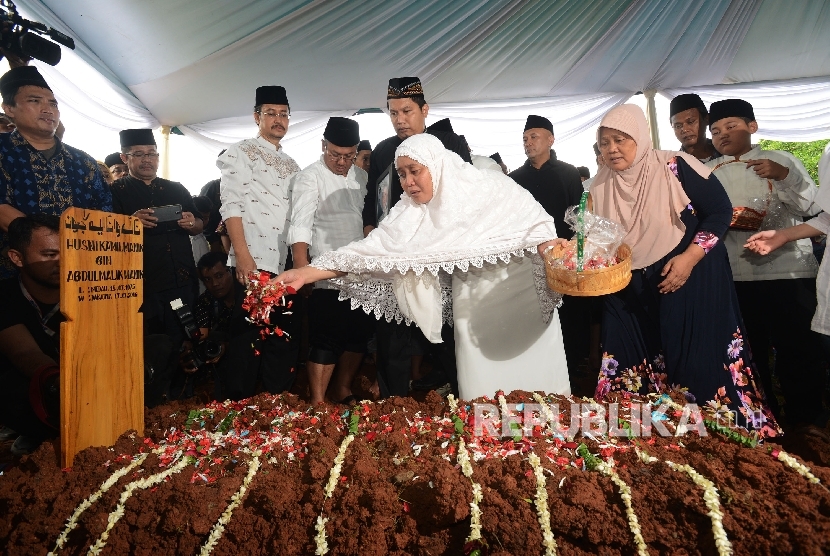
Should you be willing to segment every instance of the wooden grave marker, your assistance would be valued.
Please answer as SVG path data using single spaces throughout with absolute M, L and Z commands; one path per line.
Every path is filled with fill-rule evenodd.
M 60 240 L 61 244 L 60 263 L 61 272 L 60 307 L 67 320 L 61 324 L 60 347 L 60 439 L 62 467 L 71 467 L 75 454 L 88 447 L 111 445 L 128 429 L 144 432 L 144 383 L 143 321 L 139 309 L 143 301 L 143 230 L 141 222 L 135 217 L 99 211 L 71 208 L 61 215 Z

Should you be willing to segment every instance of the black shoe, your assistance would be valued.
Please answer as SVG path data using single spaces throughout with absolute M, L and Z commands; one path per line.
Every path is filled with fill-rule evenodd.
M 0 442 L 16 439 L 20 435 L 10 427 L 4 426 L 0 430 Z

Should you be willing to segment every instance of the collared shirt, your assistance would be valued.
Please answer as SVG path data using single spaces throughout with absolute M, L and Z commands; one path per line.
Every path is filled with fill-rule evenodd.
M 56 139 L 53 155 L 49 158 L 29 144 L 16 129 L 12 133 L 0 134 L 0 204 L 7 204 L 28 215 L 38 213 L 60 216 L 68 207 L 74 207 L 108 211 L 112 211 L 112 198 L 110 190 L 103 178 L 95 160 L 91 156 Z M 0 233 L 0 279 L 16 275 L 16 269 L 6 255 L 8 244 L 5 232 Z
M 817 303 L 817 308 L 811 323 L 811 329 L 816 332 L 830 336 L 830 253 L 827 253 L 820 266 L 817 275 L 816 285 Z M 823 212 L 816 217 L 806 223 L 824 234 L 830 234 L 830 214 Z
M 801 162 L 791 154 L 783 151 L 769 151 L 755 147 L 740 157 L 741 161 L 755 159 L 769 159 L 788 168 L 789 172 L 784 180 L 778 181 L 761 178 L 743 162 L 731 162 L 737 159 L 731 156 L 722 156 L 707 163 L 726 190 L 733 207 L 754 207 L 772 195 L 771 209 L 776 212 L 774 219 L 776 228 L 786 228 L 803 223 L 803 217 L 816 215 L 821 210 L 814 201 L 818 190 Z M 789 243 L 766 256 L 757 255 L 743 247 L 747 240 L 755 231 L 730 228 L 724 239 L 735 281 L 749 281 L 815 277 L 818 265 L 813 254 L 811 240 L 805 239 Z
M 216 161 L 222 173 L 220 186 L 221 204 L 221 215 L 224 220 L 235 217 L 241 217 L 247 245 L 258 269 L 280 274 L 284 269 L 287 252 L 287 243 L 292 177 L 301 170 L 296 162 L 280 148 L 262 138 L 258 137 L 244 140 L 230 147 Z M 230 251 L 228 265 L 233 266 L 237 265 L 233 246 Z
M 195 284 L 197 277 L 190 235 L 175 222 L 159 223 L 156 228 L 146 228 L 144 235 L 144 281 L 145 293 L 153 293 Z M 112 185 L 114 212 L 131 216 L 138 210 L 169 205 L 181 205 L 183 212 L 196 212 L 191 195 L 182 184 L 157 177 L 148 185 L 143 181 L 131 176 L 127 176 L 115 181 Z
M 309 244 L 309 254 L 312 259 L 324 252 L 334 250 L 353 242 L 363 239 L 363 225 L 362 214 L 364 199 L 366 192 L 366 173 L 353 165 L 346 176 L 337 175 L 327 167 L 322 154 L 320 159 L 297 174 L 293 181 L 292 205 L 288 239 L 288 245 L 300 242 Z M 317 287 L 328 288 L 328 282 L 318 282 Z
M 549 159 L 537 170 L 528 159 L 522 166 L 508 175 L 525 189 L 529 191 L 542 206 L 549 215 L 553 217 L 558 237 L 569 239 L 575 234 L 564 221 L 564 214 L 568 207 L 579 204 L 583 190 L 583 183 L 576 167 L 557 159 L 555 151 L 551 150 Z

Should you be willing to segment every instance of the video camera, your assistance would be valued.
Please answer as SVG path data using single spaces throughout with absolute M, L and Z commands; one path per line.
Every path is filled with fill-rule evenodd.
M 24 19 L 17 12 L 17 8 L 12 0 L 0 0 L 0 47 L 24 59 L 33 58 L 54 66 L 58 64 L 61 58 L 61 45 L 74 50 L 75 46 L 73 38 L 41 23 Z
M 203 337 L 190 308 L 183 304 L 182 299 L 176 299 L 170 302 L 171 307 L 177 316 L 184 330 L 186 335 L 193 343 L 193 349 L 187 355 L 184 362 L 188 368 L 197 369 L 201 368 L 206 362 L 213 360 L 221 356 L 224 351 L 223 341 L 214 334 L 207 337 Z

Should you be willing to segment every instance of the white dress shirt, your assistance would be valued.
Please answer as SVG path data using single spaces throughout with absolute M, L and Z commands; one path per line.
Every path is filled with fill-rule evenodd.
M 292 205 L 288 238 L 289 245 L 301 242 L 309 244 L 309 254 L 312 260 L 320 254 L 329 251 L 335 250 L 352 242 L 363 239 L 363 224 L 362 215 L 367 179 L 366 172 L 353 165 L 346 176 L 336 175 L 326 165 L 322 155 L 320 159 L 296 174 L 293 180 Z M 314 287 L 327 288 L 331 287 L 327 281 L 320 281 Z
M 221 172 L 220 192 L 222 204 L 220 212 L 224 220 L 234 217 L 241 217 L 246 243 L 258 269 L 280 274 L 284 269 L 287 253 L 287 241 L 292 178 L 301 170 L 295 161 L 283 151 L 261 137 L 244 140 L 228 148 L 217 160 L 217 165 Z M 237 265 L 233 246 L 230 251 L 228 265 L 233 266 Z
M 777 227 L 785 228 L 804 223 L 801 217 L 816 215 L 821 209 L 814 203 L 818 189 L 799 160 L 788 152 L 763 150 L 755 146 L 751 151 L 741 156 L 739 160 L 769 159 L 788 168 L 789 172 L 785 180 L 777 181 L 758 177 L 754 170 L 741 162 L 724 163 L 736 159 L 731 156 L 722 156 L 705 163 L 710 168 L 720 167 L 713 172 L 723 185 L 734 207 L 752 207 L 755 199 L 764 199 L 771 191 L 786 209 L 786 214 Z M 724 239 L 735 281 L 751 281 L 805 278 L 815 278 L 818 266 L 813 254 L 811 241 L 807 239 L 791 242 L 766 256 L 757 255 L 743 247 L 749 237 L 756 232 L 729 228 Z
M 811 323 L 811 329 L 819 333 L 830 336 L 830 252 L 826 252 L 818 271 L 816 284 L 817 304 L 817 308 Z M 807 224 L 825 234 L 830 234 L 830 214 L 823 212 L 816 217 L 808 221 Z

